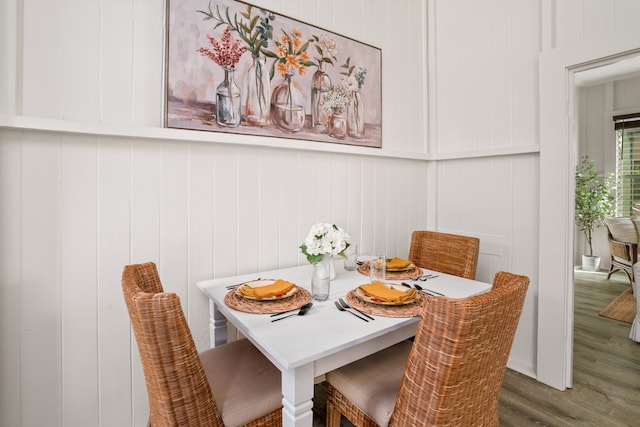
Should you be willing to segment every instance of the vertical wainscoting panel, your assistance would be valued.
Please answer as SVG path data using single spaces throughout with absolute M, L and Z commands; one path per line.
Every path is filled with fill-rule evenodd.
M 480 238 L 480 254 L 477 279 L 491 283 L 496 272 L 503 270 L 529 276 L 531 280 L 527 298 L 510 358 L 510 365 L 522 371 L 534 374 L 535 368 L 531 357 L 535 336 L 535 296 L 537 292 L 537 246 L 538 200 L 537 185 L 539 177 L 537 154 L 443 161 L 438 164 L 437 228 L 441 231 L 473 236 Z
M 163 285 L 166 289 L 176 293 L 182 298 L 181 302 L 186 312 L 189 289 L 187 269 L 188 265 L 188 216 L 189 206 L 188 202 L 189 190 L 188 184 L 189 172 L 188 145 L 180 142 L 173 143 L 162 143 L 161 150 L 160 229 L 160 261 Z
M 20 300 L 16 302 L 20 307 L 21 318 L 15 319 L 21 331 L 19 371 L 21 378 L 20 396 L 21 400 L 20 408 L 22 425 L 27 426 L 52 425 L 61 427 L 64 396 L 62 364 L 62 325 L 63 317 L 60 244 L 61 174 L 60 167 L 61 137 L 29 132 L 22 144 L 22 173 L 19 184 L 22 191 L 21 243 L 22 275 Z
M 358 244 L 360 252 L 362 247 L 363 230 L 362 219 L 364 215 L 363 204 L 364 195 L 366 184 L 362 178 L 362 162 L 358 157 L 349 157 L 344 166 L 345 170 L 344 181 L 339 184 L 343 186 L 346 195 L 345 208 L 345 215 L 344 222 L 340 224 L 348 233 L 353 244 Z
M 510 233 L 509 225 L 504 223 L 504 218 L 511 214 L 513 208 L 512 204 L 511 175 L 511 168 L 509 164 L 507 171 L 508 176 L 503 176 L 503 172 L 500 167 L 496 167 L 495 163 L 500 161 L 493 158 L 487 159 L 471 159 L 440 162 L 438 166 L 438 187 L 437 216 L 438 228 L 450 232 L 466 235 L 485 236 L 496 235 L 503 239 Z M 492 281 L 496 263 L 500 261 L 481 253 L 483 261 L 477 274 L 478 280 Z M 483 243 L 481 237 L 481 248 Z
M 149 261 L 156 262 L 161 273 L 162 265 L 160 265 L 160 236 L 162 208 L 161 203 L 162 176 L 161 161 L 162 154 L 160 142 L 136 141 L 131 144 L 131 181 L 130 185 L 131 201 L 131 235 L 130 252 L 131 263 L 137 263 Z
M 375 247 L 376 236 L 375 229 L 377 209 L 374 198 L 374 189 L 376 185 L 375 179 L 376 173 L 376 159 L 372 158 L 364 158 L 359 161 L 361 168 L 361 173 L 362 191 L 360 195 L 360 201 L 362 208 L 360 222 L 360 242 L 361 240 L 360 251 L 363 253 L 372 253 L 377 250 L 382 250 Z
M 209 345 L 209 332 L 208 323 L 193 321 L 197 319 L 208 319 L 208 300 L 202 294 L 196 286 L 197 281 L 214 277 L 213 260 L 213 252 L 215 236 L 213 231 L 214 225 L 214 160 L 212 146 L 204 144 L 191 144 L 189 148 L 188 195 L 188 281 L 188 293 L 182 303 L 188 307 L 187 314 L 194 340 L 198 349 L 203 350 Z
M 85 391 L 98 389 L 98 335 L 96 318 L 98 311 L 97 262 L 98 210 L 98 144 L 86 144 L 84 137 L 69 135 L 64 138 L 60 154 L 60 209 L 57 215 L 60 229 L 60 264 L 61 358 L 63 399 L 62 404 L 62 425 L 98 425 L 98 418 L 95 396 Z
M 386 166 L 387 162 L 382 159 L 367 159 L 365 168 L 366 168 L 365 179 L 369 186 L 365 191 L 366 203 L 368 207 L 364 215 L 368 214 L 369 219 L 363 232 L 368 235 L 368 240 L 369 244 L 364 246 L 371 253 L 381 253 L 386 252 L 387 246 L 387 205 L 385 202 L 387 198 L 387 193 L 388 172 Z
M 515 187 L 514 183 L 515 169 L 519 161 L 519 157 L 502 156 L 493 158 L 484 162 L 487 169 L 487 178 L 479 182 L 484 188 L 491 189 L 491 197 L 492 205 L 485 210 L 486 216 L 481 217 L 482 221 L 477 224 L 478 230 L 483 233 L 498 235 L 510 248 L 519 242 L 514 242 L 513 235 L 514 220 L 526 219 L 528 224 L 533 224 L 532 220 L 536 217 L 535 212 L 531 212 L 520 218 L 513 216 L 516 208 L 514 197 L 520 190 Z M 515 270 L 511 258 L 513 251 L 504 251 L 501 256 L 492 256 L 490 265 L 492 270 L 491 276 L 500 271 L 511 271 L 515 273 L 530 275 L 533 270 Z M 525 245 L 529 245 L 535 240 L 529 240 Z
M 312 153 L 304 152 L 299 152 L 296 166 L 297 182 L 297 192 L 298 206 L 296 207 L 297 217 L 295 222 L 296 232 L 296 248 L 299 247 L 306 237 L 310 227 L 317 222 L 317 210 L 316 205 L 320 197 L 318 187 L 318 185 L 326 186 L 328 179 L 326 175 L 321 169 L 321 164 Z M 297 257 L 298 263 L 306 262 L 304 256 L 299 254 L 299 248 Z M 320 214 L 319 217 L 323 218 L 324 214 Z
M 131 120 L 133 124 L 145 126 L 162 126 L 163 120 L 163 97 L 164 44 L 166 30 L 165 21 L 165 2 L 151 3 L 129 0 L 131 4 L 130 9 L 134 22 L 129 45 L 133 46 L 133 61 L 130 80 L 132 93 L 126 100 L 132 103 L 133 109 L 133 116 Z M 103 7 L 119 7 L 119 2 L 113 2 L 109 0 L 102 0 L 104 3 Z M 115 46 L 112 42 L 106 41 L 102 45 Z
M 97 120 L 99 116 L 101 99 L 99 93 L 101 75 L 100 71 L 100 46 L 99 27 L 95 25 L 100 19 L 101 6 L 99 1 L 61 1 L 55 9 L 60 19 L 52 19 L 56 24 L 55 32 L 60 35 L 60 46 L 51 46 L 58 54 L 56 59 L 59 65 L 56 76 L 60 84 L 61 109 L 59 113 L 62 119 L 71 118 L 75 120 L 91 122 Z M 42 38 L 37 45 L 36 52 L 44 50 Z M 41 71 L 46 73 L 47 64 L 42 64 Z M 64 19 L 71 16 L 76 19 Z
M 133 336 L 130 332 L 129 316 L 124 301 L 121 284 L 121 275 L 124 266 L 130 263 L 131 249 L 131 218 L 132 146 L 129 141 L 112 138 L 104 138 L 98 142 L 98 202 L 97 211 L 98 233 L 96 258 L 98 262 L 97 277 L 98 284 L 97 295 L 98 309 L 96 317 L 97 326 L 98 369 L 96 374 L 98 379 L 97 406 L 100 425 L 111 426 L 123 426 L 132 425 L 132 365 L 137 362 L 138 356 L 136 348 L 132 346 Z
M 433 94 L 435 101 L 436 121 L 429 126 L 434 128 L 435 140 L 430 142 L 439 154 L 453 154 L 485 149 L 536 145 L 538 120 L 537 60 L 540 49 L 540 16 L 539 5 L 535 2 L 522 2 L 516 7 L 510 2 L 503 0 L 491 3 L 463 0 L 456 2 L 438 1 L 433 9 L 436 27 L 434 31 L 435 63 L 429 68 L 435 72 L 436 90 Z
M 263 150 L 249 149 L 242 148 L 239 153 L 237 161 L 238 165 L 237 173 L 238 189 L 237 233 L 234 237 L 239 244 L 235 255 L 239 273 L 246 273 L 254 271 L 260 271 L 259 255 L 260 219 L 261 208 L 260 201 L 260 156 Z
M 134 21 L 141 17 L 130 14 L 135 0 L 126 0 L 115 2 L 107 0 L 101 0 L 99 27 L 100 49 L 100 57 L 99 72 L 101 83 L 99 87 L 99 94 L 101 105 L 99 120 L 104 123 L 131 123 L 134 116 L 133 111 L 134 104 L 130 101 L 131 95 L 134 91 L 131 74 L 134 67 L 134 63 L 137 59 L 134 53 L 134 47 L 131 41 L 131 36 L 134 30 Z M 105 43 L 108 39 L 109 43 Z
M 160 262 L 161 218 L 162 213 L 161 196 L 162 173 L 161 164 L 162 151 L 160 143 L 147 141 L 136 141 L 132 143 L 131 156 L 131 177 L 130 188 L 131 200 L 130 204 L 131 220 L 130 263 L 139 263 L 153 260 L 157 264 L 161 278 L 165 277 L 163 267 Z M 134 336 L 131 331 L 131 368 L 132 400 L 131 405 L 133 426 L 144 425 L 148 413 L 148 404 L 142 368 Z
M 299 217 L 302 195 L 303 191 L 306 197 L 306 187 L 309 181 L 316 178 L 305 172 L 300 174 L 300 156 L 298 152 L 288 150 L 280 152 L 278 164 L 270 165 L 270 169 L 274 167 L 279 171 L 277 184 L 280 190 L 279 214 L 277 226 L 279 231 L 278 242 L 278 267 L 286 267 L 303 261 L 300 257 L 299 247 L 304 239 L 299 232 L 300 217 Z
M 62 80 L 60 75 L 63 71 L 65 64 L 61 64 L 60 50 L 63 45 L 61 32 L 58 26 L 65 22 L 60 5 L 44 1 L 34 1 L 32 2 L 22 2 L 23 22 L 17 31 L 21 30 L 20 39 L 16 33 L 16 39 L 22 43 L 20 55 L 22 61 L 18 73 L 20 73 L 21 91 L 22 99 L 17 100 L 21 105 L 23 110 L 18 113 L 35 117 L 62 118 Z
M 540 178 L 539 159 L 536 154 L 516 157 L 513 162 L 513 170 L 512 183 L 514 190 L 513 194 L 512 237 L 511 249 L 505 250 L 509 255 L 511 263 L 510 267 L 513 271 L 530 276 L 531 282 L 513 345 L 510 357 L 510 367 L 531 376 L 535 376 L 536 366 L 532 356 L 536 352 L 537 332 L 537 301 L 539 278 L 538 274 L 539 258 L 538 236 L 540 235 L 539 206 L 539 186 Z
M 279 218 L 283 208 L 281 203 L 288 193 L 296 194 L 295 190 L 283 189 L 280 183 L 280 172 L 282 168 L 281 154 L 274 150 L 266 149 L 259 153 L 259 178 L 255 183 L 259 189 L 257 203 L 259 207 L 256 211 L 258 215 L 258 234 L 259 238 L 257 246 L 259 253 L 258 262 L 259 270 L 268 270 L 277 268 L 279 263 L 281 242 L 279 238 L 280 222 Z
M 230 276 L 238 273 L 237 255 L 241 250 L 242 246 L 238 239 L 240 195 L 239 188 L 239 174 L 250 173 L 250 162 L 246 162 L 244 156 L 239 156 L 240 149 L 230 146 L 219 146 L 213 148 L 214 164 L 214 206 L 213 219 L 214 223 L 213 232 L 213 269 L 214 277 L 221 277 Z
M 541 51 L 541 9 L 538 2 L 519 2 L 512 10 L 509 38 L 511 42 L 508 52 L 510 73 L 509 78 L 510 86 L 503 90 L 508 90 L 506 98 L 498 103 L 510 106 L 509 110 L 503 115 L 496 115 L 498 127 L 505 130 L 493 129 L 500 134 L 496 139 L 495 146 L 523 146 L 539 144 L 539 106 L 538 101 L 539 91 L 538 58 Z
M 23 331 L 23 324 L 21 320 L 22 270 L 22 189 L 22 148 L 19 131 L 0 132 L 0 301 L 0 346 L 2 354 L 0 358 L 0 397 L 0 425 L 21 426 L 21 411 L 15 408 L 20 408 L 22 391 L 21 358 L 21 343 Z

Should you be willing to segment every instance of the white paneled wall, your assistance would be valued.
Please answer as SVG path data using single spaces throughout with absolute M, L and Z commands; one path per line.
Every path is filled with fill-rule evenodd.
M 510 367 L 533 375 L 536 369 L 530 354 L 535 351 L 536 321 L 536 308 L 538 252 L 537 239 L 540 232 L 537 223 L 539 199 L 538 194 L 539 168 L 538 155 L 501 156 L 488 159 L 470 159 L 443 161 L 437 163 L 437 176 L 439 197 L 437 207 L 437 222 L 440 230 L 480 237 L 480 253 L 477 278 L 490 282 L 497 271 L 509 271 L 529 276 L 531 280 L 516 338 L 510 357 Z
M 527 0 L 518 1 L 504 0 L 477 1 L 463 0 L 458 2 L 435 1 L 432 9 L 435 16 L 435 28 L 430 28 L 433 40 L 431 46 L 435 51 L 435 63 L 430 68 L 430 78 L 436 89 L 431 93 L 436 121 L 430 124 L 433 145 L 439 155 L 460 155 L 500 148 L 536 147 L 538 143 L 537 82 L 537 56 L 540 51 L 540 2 Z
M 0 129 L 0 317 L 1 360 L 0 426 L 144 426 L 147 418 L 146 389 L 120 286 L 120 274 L 125 263 L 156 261 L 166 289 L 179 293 L 199 349 L 209 346 L 207 301 L 194 284 L 200 280 L 305 263 L 297 248 L 313 223 L 329 220 L 344 226 L 363 251 L 382 250 L 406 257 L 412 230 L 429 228 L 478 235 L 484 240 L 478 278 L 490 281 L 497 269 L 512 269 L 523 274 L 535 273 L 535 239 L 517 230 L 535 230 L 535 199 L 526 198 L 526 211 L 518 226 L 511 221 L 520 189 L 535 192 L 536 155 L 441 162 L 427 160 L 427 129 L 436 131 L 429 150 L 433 156 L 535 143 L 526 111 L 535 110 L 533 97 L 534 75 L 501 67 L 514 60 L 524 69 L 535 62 L 536 49 L 527 49 L 537 22 L 516 32 L 518 45 L 501 46 L 488 61 L 502 76 L 491 88 L 474 86 L 491 73 L 477 49 L 500 40 L 512 20 L 525 19 L 514 7 L 505 17 L 480 9 L 483 25 L 497 26 L 498 33 L 471 45 L 451 42 L 462 34 L 468 41 L 476 38 L 459 30 L 474 21 L 474 15 L 458 13 L 471 5 L 409 0 L 262 1 L 253 3 L 366 42 L 383 49 L 383 150 L 333 149 L 322 144 L 294 141 L 279 142 L 220 134 L 193 137 L 187 132 L 155 132 L 162 124 L 164 5 L 155 1 L 67 0 L 60 2 L 10 0 L 2 6 L 12 24 L 3 27 L 1 75 L 16 80 L 16 87 L 2 86 L 4 127 Z M 536 319 L 526 312 L 521 342 L 512 364 L 531 374 L 534 369 L 530 342 Z M 503 133 L 483 119 L 517 108 L 523 137 L 512 138 L 510 120 Z M 440 115 L 427 127 L 427 65 Z M 478 73 L 469 73 L 448 56 L 466 58 L 473 53 Z M 427 64 L 427 33 L 437 40 L 435 64 Z M 446 20 L 459 15 L 463 27 L 451 28 Z M 483 128 L 473 139 L 463 138 L 460 132 Z M 427 17 L 435 14 L 438 26 L 427 28 Z M 494 110 L 485 109 L 488 94 L 492 93 Z M 476 117 L 459 124 L 460 105 L 465 118 Z M 524 255 L 516 266 L 514 251 Z M 527 98 L 516 103 L 515 92 Z M 469 87 L 479 92 L 469 99 Z
M 508 366 L 535 376 L 536 304 L 537 285 L 539 220 L 538 105 L 537 59 L 541 48 L 541 14 L 539 2 L 498 0 L 484 1 L 463 0 L 455 2 L 433 1 L 429 11 L 435 15 L 434 28 L 428 28 L 436 64 L 429 66 L 430 99 L 432 121 L 429 125 L 430 147 L 438 161 L 434 164 L 437 199 L 433 222 L 439 230 L 480 237 L 481 243 L 477 278 L 490 282 L 497 271 L 505 270 L 530 276 L 531 283 Z
M 540 165 L 538 53 L 547 49 L 599 42 L 599 34 L 630 23 L 638 16 L 637 3 L 534 0 L 395 0 L 255 0 L 255 4 L 383 48 L 383 148 L 376 151 L 300 141 L 160 130 L 163 118 L 164 3 L 138 0 L 6 0 L 0 6 L 0 224 L 0 426 L 144 426 L 148 411 L 143 377 L 120 288 L 122 265 L 150 260 L 157 263 L 166 288 L 179 294 L 199 349 L 208 346 L 208 303 L 194 284 L 199 280 L 304 263 L 298 247 L 313 222 L 330 221 L 343 225 L 362 249 L 407 255 L 411 230 L 427 228 L 481 237 L 478 278 L 489 282 L 499 269 L 529 275 L 532 280 L 509 365 L 535 377 L 539 358 L 539 290 L 546 286 L 545 303 L 549 301 L 551 283 L 537 284 L 539 243 L 549 224 L 540 225 Z M 636 28 L 629 25 L 615 34 L 623 38 Z
M 409 153 L 407 161 L 384 157 L 299 150 L 228 144 L 224 135 L 211 136 L 213 142 L 128 137 L 126 126 L 159 127 L 162 122 L 164 7 L 162 2 L 106 1 L 21 2 L 17 0 L 2 3 L 3 25 L 1 74 L 17 84 L 2 86 L 2 113 L 24 116 L 20 130 L 0 129 L 0 259 L 1 373 L 0 426 L 104 426 L 147 425 L 146 390 L 120 287 L 120 274 L 124 264 L 149 260 L 157 262 L 166 288 L 180 294 L 198 347 L 208 347 L 208 303 L 195 286 L 196 280 L 301 263 L 298 246 L 314 221 L 332 221 L 344 225 L 363 249 L 384 247 L 407 254 L 409 232 L 425 223 L 425 162 L 409 159 L 424 148 L 424 122 L 411 119 L 424 114 L 425 99 L 410 100 L 411 114 L 384 121 L 384 151 Z M 420 32 L 424 18 L 421 2 L 406 1 L 398 8 L 369 1 L 349 1 L 347 14 L 343 2 L 306 1 L 276 2 L 261 4 L 380 47 L 403 45 L 394 31 L 369 31 L 371 21 L 380 29 L 391 28 L 398 19 Z M 422 67 L 407 67 L 401 79 L 384 84 L 385 96 L 392 106 L 406 104 L 407 90 L 423 92 Z M 104 125 L 116 125 L 116 132 L 100 136 Z M 424 46 L 424 40 L 417 38 L 403 49 Z M 48 131 L 67 127 L 81 132 Z
M 208 347 L 207 299 L 194 286 L 197 280 L 305 263 L 297 248 L 314 222 L 329 220 L 343 225 L 364 250 L 382 248 L 406 256 L 410 231 L 423 225 L 425 205 L 421 183 L 426 179 L 423 162 L 252 147 L 217 146 L 212 144 L 118 139 L 68 135 L 52 135 L 26 131 L 2 133 L 2 197 L 9 203 L 2 203 L 3 233 L 3 286 L 2 313 L 15 330 L 3 326 L 2 347 L 15 370 L 4 364 L 3 396 L 21 391 L 22 420 L 17 425 L 129 425 L 133 416 L 136 425 L 143 425 L 146 414 L 146 395 L 120 287 L 120 275 L 124 264 L 151 260 L 158 264 L 165 288 L 180 294 L 199 348 Z M 15 417 L 19 414 L 6 410 L 2 417 Z

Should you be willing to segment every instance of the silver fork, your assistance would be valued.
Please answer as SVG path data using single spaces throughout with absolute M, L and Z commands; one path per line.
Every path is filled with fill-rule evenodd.
M 259 278 L 255 279 L 253 279 L 245 282 L 231 285 L 226 286 L 226 289 L 229 290 L 233 290 L 247 283 L 257 280 L 262 280 Z
M 371 320 L 375 320 L 374 318 L 358 309 L 349 305 L 346 301 L 341 298 L 338 299 L 339 303 L 346 309 L 352 309 L 363 315 Z
M 369 322 L 369 320 L 349 310 L 346 310 L 338 301 L 334 301 L 334 302 L 336 306 L 340 311 L 347 312 L 353 315 L 366 322 Z

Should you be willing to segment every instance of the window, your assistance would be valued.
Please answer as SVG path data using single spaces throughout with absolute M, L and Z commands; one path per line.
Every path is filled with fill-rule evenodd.
M 623 216 L 640 215 L 640 113 L 614 117 L 616 136 L 616 183 L 617 187 L 616 204 L 616 216 Z

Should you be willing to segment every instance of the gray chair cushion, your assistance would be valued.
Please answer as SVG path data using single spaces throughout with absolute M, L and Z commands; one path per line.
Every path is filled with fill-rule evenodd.
M 281 372 L 267 359 L 246 339 L 242 339 L 199 353 L 216 404 L 221 413 L 225 426 L 241 426 L 282 407 L 281 381 Z
M 612 236 L 616 241 L 628 243 L 638 243 L 638 233 L 632 220 L 628 217 L 605 217 L 605 223 L 610 231 Z
M 379 352 L 328 373 L 326 378 L 329 383 L 382 427 L 387 426 L 393 411 L 399 392 L 407 361 L 412 345 L 411 341 L 404 341 Z

